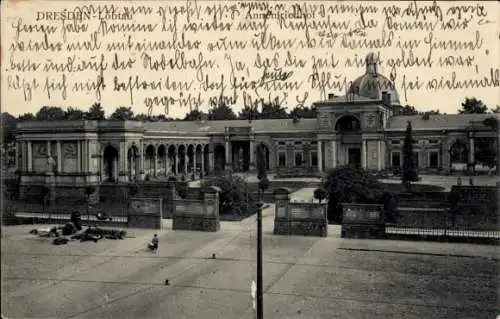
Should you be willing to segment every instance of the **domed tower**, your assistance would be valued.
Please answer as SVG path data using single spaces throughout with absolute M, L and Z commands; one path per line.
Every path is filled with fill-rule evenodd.
M 364 75 L 357 78 L 351 85 L 348 90 L 348 95 L 355 95 L 379 100 L 383 100 L 387 99 L 386 103 L 388 102 L 392 105 L 400 105 L 399 95 L 392 81 L 383 75 L 378 73 L 379 57 L 372 52 L 367 55 L 365 59 L 366 70 Z

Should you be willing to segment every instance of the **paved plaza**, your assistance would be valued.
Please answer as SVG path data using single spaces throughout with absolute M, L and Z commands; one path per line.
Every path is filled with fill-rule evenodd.
M 164 229 L 159 231 L 160 249 L 156 255 L 146 250 L 146 244 L 153 234 L 152 230 L 129 229 L 130 238 L 123 240 L 102 240 L 97 243 L 73 241 L 63 246 L 52 246 L 50 239 L 37 238 L 28 233 L 32 225 L 4 227 L 2 242 L 2 314 L 11 318 L 255 318 L 252 308 L 251 285 L 256 273 L 256 222 L 254 216 L 240 222 L 221 222 L 221 232 L 171 231 L 171 220 L 165 221 Z M 396 241 L 340 239 L 338 226 L 330 226 L 328 238 L 272 235 L 274 204 L 264 211 L 263 225 L 264 285 L 264 318 L 494 318 L 499 313 L 498 300 L 498 265 L 497 246 Z M 165 279 L 169 280 L 169 286 L 164 286 Z

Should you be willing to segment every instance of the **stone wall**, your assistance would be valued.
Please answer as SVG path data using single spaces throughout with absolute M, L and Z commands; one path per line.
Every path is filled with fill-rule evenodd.
M 192 230 L 201 231 L 216 232 L 220 230 L 219 211 L 219 197 L 220 189 L 212 185 L 204 195 L 204 200 L 196 200 L 184 199 L 175 201 L 175 208 L 173 216 L 173 221 L 172 225 L 174 230 Z
M 274 191 L 275 205 L 274 232 L 275 235 L 294 235 L 313 236 L 326 237 L 327 235 L 328 226 L 326 204 L 310 203 L 294 203 L 290 202 L 290 190 L 286 188 L 279 188 Z
M 139 228 L 162 229 L 162 199 L 160 198 L 133 197 L 129 199 L 128 227 L 135 228 Z
M 385 238 L 385 222 L 383 210 L 383 205 L 365 204 L 358 204 L 342 203 L 343 209 L 341 236 L 343 238 L 371 238 L 378 239 Z

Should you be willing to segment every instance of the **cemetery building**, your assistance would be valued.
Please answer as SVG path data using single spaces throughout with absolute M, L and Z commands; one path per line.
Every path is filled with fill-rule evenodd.
M 392 82 L 377 71 L 377 60 L 371 53 L 366 59 L 366 72 L 354 81 L 345 96 L 328 95 L 328 99 L 314 103 L 318 118 L 216 121 L 177 121 L 155 122 L 123 121 L 31 121 L 18 124 L 16 143 L 16 164 L 20 179 L 21 197 L 29 195 L 30 189 L 45 184 L 47 170 L 53 172 L 56 186 L 60 188 L 80 190 L 86 185 L 119 184 L 148 179 L 165 179 L 172 175 L 192 177 L 193 173 L 198 177 L 216 170 L 251 171 L 255 169 L 256 147 L 264 149 L 267 169 L 279 176 L 312 176 L 334 167 L 351 164 L 373 171 L 401 168 L 403 159 L 402 148 L 408 120 L 412 125 L 417 165 L 419 172 L 446 173 L 453 169 L 469 169 L 475 164 L 478 145 L 492 144 L 498 150 L 498 131 L 488 124 L 487 119 L 497 121 L 497 114 L 431 115 L 395 116 L 395 110 L 400 104 L 399 96 Z

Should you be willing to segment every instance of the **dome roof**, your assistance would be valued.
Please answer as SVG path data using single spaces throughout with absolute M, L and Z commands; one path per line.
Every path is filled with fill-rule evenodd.
M 378 73 L 377 67 L 379 63 L 379 58 L 373 53 L 369 53 L 365 59 L 366 69 L 365 74 L 357 78 L 351 85 L 348 90 L 348 94 L 353 94 L 364 97 L 380 100 L 382 99 L 382 93 L 387 92 L 390 96 L 391 104 L 396 105 L 400 105 L 399 95 L 392 81 L 383 75 Z

